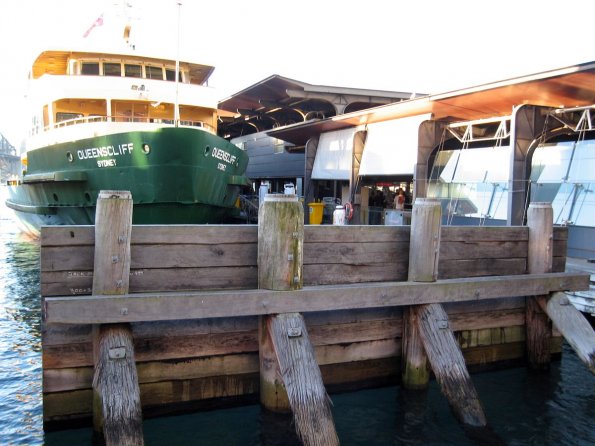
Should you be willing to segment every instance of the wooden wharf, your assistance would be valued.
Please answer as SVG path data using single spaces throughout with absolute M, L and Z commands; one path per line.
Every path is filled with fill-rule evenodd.
M 483 427 L 487 422 L 468 371 L 526 363 L 537 369 L 547 368 L 552 358 L 560 353 L 563 335 L 595 374 L 595 334 L 585 318 L 569 304 L 562 292 L 589 289 L 589 274 L 565 271 L 567 229 L 552 226 L 550 205 L 531 204 L 527 226 L 497 227 L 441 227 L 438 201 L 416 199 L 411 226 L 304 226 L 300 203 L 291 196 L 267 196 L 257 225 L 131 226 L 131 198 L 126 192 L 104 191 L 100 194 L 95 226 L 43 227 L 41 238 L 41 288 L 43 303 L 42 341 L 44 422 L 49 429 L 94 418 L 95 432 L 109 444 L 142 444 L 141 416 L 162 415 L 208 407 L 218 402 L 259 401 L 267 410 L 293 412 L 296 428 L 304 444 L 339 444 L 325 393 L 398 383 L 413 389 L 427 386 L 432 371 L 460 422 Z

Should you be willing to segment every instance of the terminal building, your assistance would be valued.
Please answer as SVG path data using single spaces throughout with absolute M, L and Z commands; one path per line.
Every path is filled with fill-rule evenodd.
M 549 202 L 553 204 L 555 224 L 569 226 L 569 256 L 595 259 L 595 61 L 440 94 L 395 93 L 313 86 L 277 76 L 273 76 L 221 102 L 220 107 L 238 114 L 224 126 L 230 139 L 246 148 L 250 153 L 249 177 L 256 181 L 272 180 L 271 192 L 282 192 L 282 182 L 295 180 L 297 193 L 308 203 L 330 197 L 354 208 L 351 224 L 384 224 L 376 209 L 392 208 L 392 198 L 399 188 L 406 191 L 408 205 L 417 197 L 434 197 L 442 202 L 444 224 L 519 225 L 524 223 L 528 204 L 532 202 Z M 292 106 L 301 108 L 292 114 Z

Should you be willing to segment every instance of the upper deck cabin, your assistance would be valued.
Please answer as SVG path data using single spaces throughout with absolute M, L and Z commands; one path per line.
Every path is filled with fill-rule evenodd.
M 131 53 L 127 54 L 116 54 L 49 50 L 42 52 L 37 58 L 33 64 L 30 75 L 31 79 L 37 79 L 44 75 L 79 75 L 125 77 L 159 80 L 175 81 L 176 61 L 159 58 L 145 57 Z M 213 66 L 184 62 L 180 62 L 180 82 L 197 85 L 206 85 L 208 79 L 214 70 Z
M 158 125 L 181 125 L 200 127 L 215 134 L 217 123 L 217 100 L 214 90 L 208 86 L 208 80 L 214 69 L 212 66 L 187 62 L 179 62 L 179 77 L 176 83 L 176 61 L 170 59 L 144 56 L 131 52 L 110 53 L 82 51 L 49 50 L 41 53 L 34 62 L 30 74 L 30 95 L 32 117 L 29 148 L 40 147 L 73 138 L 74 124 L 86 124 L 76 126 L 76 138 L 88 137 L 101 133 L 122 131 L 122 125 L 115 127 L 113 123 L 130 123 L 130 129 Z M 176 117 L 176 105 L 179 109 Z

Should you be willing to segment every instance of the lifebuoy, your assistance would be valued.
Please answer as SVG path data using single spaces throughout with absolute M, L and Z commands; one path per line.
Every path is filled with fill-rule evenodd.
M 345 217 L 347 221 L 351 221 L 351 220 L 353 217 L 353 212 L 354 212 L 352 204 L 350 202 L 346 202 L 345 205 Z

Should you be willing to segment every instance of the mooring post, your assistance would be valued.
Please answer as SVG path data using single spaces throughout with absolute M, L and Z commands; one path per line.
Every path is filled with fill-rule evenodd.
M 259 326 L 260 378 L 260 399 L 264 408 L 276 412 L 292 411 L 298 436 L 305 445 L 339 445 L 327 394 L 303 318 L 299 313 L 262 316 Z M 258 283 L 260 289 L 285 291 L 302 289 L 304 221 L 303 208 L 295 195 L 266 195 L 263 203 L 259 210 L 258 243 Z
M 412 209 L 412 217 L 410 237 L 408 280 L 415 282 L 433 282 L 437 280 L 438 257 L 440 242 L 441 216 L 441 209 L 438 201 L 424 198 L 417 198 Z M 422 389 L 428 386 L 430 374 L 428 360 L 420 337 L 418 315 L 415 306 L 404 308 L 403 320 L 402 355 L 402 385 L 407 389 Z
M 534 202 L 530 203 L 527 214 L 527 224 L 529 232 L 528 245 L 528 273 L 533 274 L 552 272 L 553 252 L 553 210 L 550 203 Z M 546 370 L 550 367 L 551 355 L 551 346 L 552 326 L 549 318 L 543 309 L 547 296 L 531 296 L 526 298 L 526 335 L 527 357 L 529 368 L 536 370 Z
M 440 304 L 424 304 L 410 307 L 404 320 L 405 327 L 403 333 L 403 385 L 408 388 L 422 388 L 428 385 L 429 375 L 426 359 L 430 364 L 443 393 L 447 398 L 454 413 L 461 422 L 471 426 L 485 426 L 487 422 L 476 391 L 466 367 L 463 355 L 451 329 L 446 312 Z M 408 277 L 410 281 L 421 282 L 433 282 L 437 280 L 441 225 L 441 209 L 440 202 L 434 199 L 418 198 L 415 202 L 412 215 Z
M 139 387 L 135 361 L 131 328 L 128 324 L 97 325 L 93 330 L 94 360 L 93 395 L 93 414 L 94 434 L 96 442 L 108 445 L 143 445 L 142 418 Z M 124 191 L 100 191 L 97 202 L 95 224 L 95 251 L 94 258 L 93 295 L 118 295 L 127 293 L 129 286 L 130 258 L 130 242 L 133 204 L 130 192 Z

